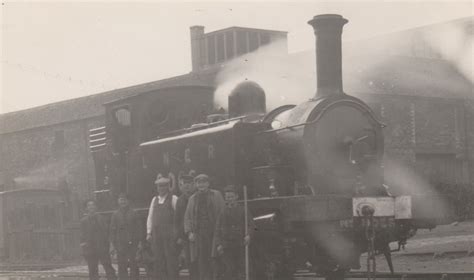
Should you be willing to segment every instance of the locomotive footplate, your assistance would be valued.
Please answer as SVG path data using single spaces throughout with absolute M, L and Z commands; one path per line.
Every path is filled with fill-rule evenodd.
M 255 199 L 249 202 L 249 207 L 255 213 L 264 215 L 270 213 L 261 213 L 262 204 L 266 210 L 273 209 L 274 212 L 282 213 L 284 220 L 288 222 L 310 222 L 343 221 L 356 220 L 362 216 L 361 209 L 365 206 L 373 208 L 374 211 L 373 216 L 377 224 L 383 225 L 384 224 L 389 225 L 395 221 L 410 221 L 415 224 L 418 228 L 430 228 L 437 224 L 446 224 L 453 221 L 454 213 L 453 209 L 447 205 L 446 200 L 443 196 L 437 195 L 414 195 L 393 197 L 389 196 L 373 197 L 356 197 L 337 195 L 319 195 L 315 196 L 291 196 Z

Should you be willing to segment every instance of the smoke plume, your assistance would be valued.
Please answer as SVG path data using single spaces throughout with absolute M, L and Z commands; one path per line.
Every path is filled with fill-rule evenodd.
M 473 63 L 473 51 L 474 47 L 473 26 L 472 19 L 470 19 L 470 24 L 467 20 L 465 24 L 459 22 L 457 23 L 446 24 L 432 30 L 427 31 L 423 36 L 425 40 L 433 50 L 437 52 L 445 59 L 451 62 L 456 68 L 456 69 L 472 82 L 474 82 Z
M 403 195 L 422 195 L 428 197 L 432 200 L 432 205 L 436 205 L 436 209 L 440 209 L 438 213 L 446 213 L 448 216 L 452 211 L 452 207 L 449 203 L 435 187 L 419 174 L 410 166 L 402 161 L 388 158 L 384 158 L 384 171 L 385 181 L 388 186 L 391 194 L 396 196 Z
M 217 88 L 215 94 L 215 103 L 220 107 L 227 108 L 227 97 L 237 84 L 246 80 L 250 80 L 256 82 L 264 89 L 266 94 L 267 110 L 270 110 L 284 104 L 297 104 L 312 97 L 315 91 L 315 60 L 308 61 L 307 56 L 289 56 L 281 49 L 287 49 L 281 46 L 287 41 L 276 41 L 269 45 L 260 48 L 255 52 L 241 56 L 228 62 L 223 69 L 217 76 Z
M 474 43 L 471 24 L 467 21 L 442 24 L 418 29 L 378 36 L 374 38 L 343 43 L 342 60 L 344 92 L 370 102 L 367 94 L 376 93 L 405 94 L 417 94 L 421 92 L 430 96 L 463 97 L 471 93 L 474 80 L 472 54 Z M 260 48 L 254 52 L 236 58 L 226 63 L 217 77 L 217 87 L 215 95 L 216 106 L 227 108 L 227 97 L 235 86 L 242 81 L 251 80 L 259 84 L 265 90 L 268 111 L 285 104 L 299 104 L 314 96 L 316 89 L 316 66 L 315 50 L 310 50 L 298 53 L 288 54 L 281 47 L 287 43 L 282 40 Z M 466 84 L 465 77 L 471 84 Z

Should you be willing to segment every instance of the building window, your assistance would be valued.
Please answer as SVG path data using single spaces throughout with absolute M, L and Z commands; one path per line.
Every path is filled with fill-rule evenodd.
M 262 46 L 270 43 L 270 35 L 265 33 L 261 33 L 260 36 L 260 46 Z
M 251 52 L 257 49 L 258 47 L 258 33 L 254 32 L 250 32 L 249 35 L 249 52 Z
M 234 57 L 235 52 L 234 47 L 234 33 L 232 32 L 227 32 L 226 34 L 225 32 L 226 50 L 226 58 L 229 59 L 233 57 Z
M 120 108 L 115 111 L 115 116 L 116 120 L 119 125 L 127 127 L 131 125 L 131 114 L 128 108 Z
M 237 31 L 237 54 L 239 55 L 243 54 L 247 52 L 247 39 L 246 32 L 242 31 Z
M 215 46 L 215 38 L 217 38 L 213 35 L 211 35 L 207 38 L 208 46 L 208 60 L 210 65 L 215 64 L 216 62 L 215 57 L 216 53 Z
M 224 34 L 218 34 L 217 37 L 217 61 L 224 61 L 225 59 L 225 48 L 224 43 L 225 45 L 224 38 Z

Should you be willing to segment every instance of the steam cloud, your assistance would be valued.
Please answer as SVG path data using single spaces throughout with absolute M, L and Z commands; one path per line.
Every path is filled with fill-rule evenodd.
M 343 80 L 345 92 L 368 101 L 365 93 L 382 92 L 398 94 L 414 93 L 418 90 L 432 91 L 434 95 L 443 96 L 458 92 L 472 91 L 472 85 L 465 85 L 460 78 L 456 76 L 446 79 L 447 75 L 452 75 L 442 65 L 447 62 L 472 83 L 474 82 L 472 50 L 474 46 L 474 39 L 472 35 L 472 25 L 457 22 L 424 28 L 420 32 L 416 31 L 402 32 L 354 42 L 343 43 Z M 314 96 L 316 89 L 316 62 L 314 50 L 288 55 L 282 49 L 286 49 L 286 41 L 278 41 L 260 48 L 252 53 L 239 57 L 227 62 L 217 77 L 217 87 L 215 95 L 215 103 L 220 107 L 227 108 L 227 97 L 237 84 L 246 80 L 251 80 L 258 83 L 265 91 L 267 100 L 267 111 L 286 104 L 299 104 Z M 432 54 L 437 55 L 440 59 L 430 59 Z M 423 59 L 419 60 L 411 59 L 415 56 Z
M 474 82 L 473 63 L 473 52 L 474 46 L 473 27 L 472 18 L 470 24 L 457 24 L 453 23 L 444 25 L 436 29 L 431 30 L 424 35 L 424 38 L 431 48 L 441 54 L 443 58 L 453 63 L 459 72 L 472 82 Z
M 220 107 L 227 108 L 227 97 L 237 84 L 246 80 L 250 80 L 256 82 L 264 89 L 266 94 L 267 110 L 270 110 L 284 104 L 297 104 L 312 97 L 315 91 L 315 60 L 308 61 L 307 56 L 296 56 L 290 57 L 281 50 L 286 49 L 283 45 L 286 41 L 276 41 L 269 45 L 260 48 L 254 52 L 237 58 L 227 63 L 224 69 L 217 75 L 217 88 L 215 94 L 215 103 Z
M 386 182 L 390 188 L 389 191 L 394 195 L 414 195 L 418 194 L 425 195 L 433 195 L 432 202 L 440 211 L 438 212 L 451 213 L 450 209 L 449 202 L 443 199 L 441 193 L 424 178 L 415 172 L 415 170 L 402 161 L 389 158 L 384 158 L 384 176 Z

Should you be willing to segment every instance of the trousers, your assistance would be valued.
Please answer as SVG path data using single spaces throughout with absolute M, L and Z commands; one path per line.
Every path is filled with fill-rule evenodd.
M 98 280 L 99 278 L 98 267 L 99 263 L 102 265 L 106 273 L 106 276 L 108 280 L 115 280 L 116 276 L 115 271 L 111 263 L 111 259 L 109 254 L 107 253 L 109 252 L 103 252 L 101 253 L 96 253 L 85 256 L 85 259 L 88 265 L 89 277 L 92 280 Z
M 127 279 L 135 280 L 139 280 L 139 268 L 136 260 L 137 246 L 133 246 L 133 244 L 128 245 L 130 246 L 124 248 L 117 251 L 118 273 L 118 278 L 121 280 L 129 280 Z M 129 270 L 130 268 L 130 274 Z
M 178 260 L 177 247 L 175 238 L 173 234 L 163 234 L 159 232 L 153 232 L 153 251 L 155 264 L 154 265 L 154 269 L 155 277 L 160 280 L 178 280 L 179 275 L 178 266 Z
M 189 280 L 197 280 L 197 271 L 196 262 L 191 262 L 191 258 L 190 245 L 188 240 L 184 241 L 181 248 L 180 248 L 182 253 L 184 253 L 184 261 L 185 261 L 184 265 L 188 268 L 189 276 Z

